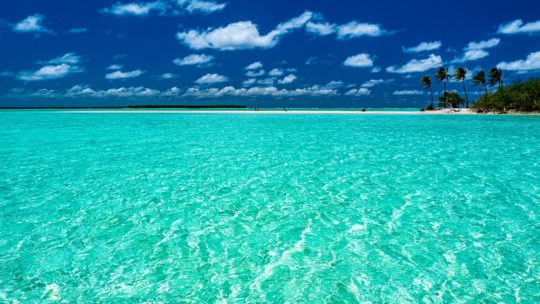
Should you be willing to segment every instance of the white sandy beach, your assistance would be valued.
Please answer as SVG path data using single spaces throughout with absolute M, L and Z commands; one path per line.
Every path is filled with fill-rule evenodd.
M 66 110 L 61 112 L 66 113 L 102 113 L 135 114 L 139 113 L 150 114 L 154 113 L 159 114 L 233 114 L 260 115 L 440 115 L 444 114 L 451 115 L 481 115 L 469 109 L 457 109 L 453 110 L 447 109 L 432 111 L 379 111 L 375 110 L 363 112 L 359 110 L 286 110 L 260 110 L 256 111 L 252 109 L 238 110 L 194 110 L 172 109 L 139 109 L 135 110 L 129 109 L 120 109 L 118 110 Z

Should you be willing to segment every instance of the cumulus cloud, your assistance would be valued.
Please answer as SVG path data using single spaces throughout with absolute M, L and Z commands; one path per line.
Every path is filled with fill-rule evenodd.
M 511 22 L 500 25 L 498 29 L 497 33 L 504 34 L 513 34 L 532 33 L 540 31 L 540 20 L 533 22 L 525 23 L 522 19 L 518 19 Z
M 369 95 L 371 94 L 371 90 L 367 88 L 363 87 L 362 88 L 354 89 L 352 89 L 345 93 L 346 96 L 364 96 Z
M 246 76 L 251 78 L 258 77 L 265 75 L 265 70 L 263 69 L 259 69 L 261 70 L 249 70 L 246 72 Z
M 221 75 L 213 73 L 214 74 L 209 73 L 201 77 L 195 81 L 198 84 L 211 84 L 220 83 L 228 81 L 228 77 Z
M 538 52 L 533 52 L 528 55 L 526 59 L 522 60 L 518 60 L 509 62 L 501 62 L 496 66 L 504 70 L 517 71 L 523 71 L 540 70 L 540 51 L 536 51 Z
M 406 53 L 417 53 L 427 51 L 431 51 L 439 49 L 442 45 L 441 41 L 434 41 L 432 42 L 422 42 L 418 45 L 413 47 L 402 47 L 403 51 Z
M 400 96 L 403 95 L 422 95 L 425 93 L 419 90 L 397 90 L 392 93 L 394 95 Z
M 128 72 L 119 71 L 119 70 L 106 74 L 105 77 L 106 79 L 111 80 L 127 79 L 136 78 L 144 74 L 144 71 L 143 71 L 139 69 Z
M 95 90 L 87 86 L 77 85 L 70 89 L 66 92 L 66 96 L 71 97 L 79 97 L 83 96 L 88 97 L 104 98 L 113 97 L 120 97 L 124 98 L 129 97 L 154 97 L 160 95 L 160 91 L 154 89 L 150 89 L 145 87 L 127 87 L 113 88 L 105 90 Z
M 353 67 L 361 67 L 359 68 L 368 67 L 372 67 L 373 65 L 373 60 L 371 59 L 369 54 L 365 53 L 361 53 L 354 56 L 349 57 L 342 63 L 346 66 Z
M 279 80 L 278 83 L 281 84 L 290 84 L 294 82 L 297 78 L 297 76 L 293 74 L 290 74 L 284 77 L 284 78 Z
M 16 32 L 23 33 L 45 33 L 52 34 L 53 32 L 45 27 L 43 24 L 45 17 L 39 14 L 35 14 L 27 17 L 13 26 L 12 30 Z
M 202 89 L 198 88 L 191 88 L 187 90 L 183 96 L 185 97 L 200 98 L 217 98 L 225 96 L 238 97 L 256 97 L 267 96 L 279 98 L 282 97 L 294 97 L 309 96 L 313 97 L 334 96 L 339 93 L 335 90 L 326 88 L 316 85 L 310 87 L 293 89 L 289 90 L 285 89 L 279 89 L 272 86 L 268 87 L 236 88 L 232 86 L 228 86 L 221 89 L 215 88 Z
M 182 66 L 194 65 L 200 67 L 204 67 L 211 66 L 214 59 L 214 56 L 202 54 L 193 54 L 185 57 L 181 59 L 179 58 L 174 59 L 173 62 L 175 65 Z
M 75 53 L 68 53 L 50 60 L 37 62 L 43 66 L 35 71 L 22 71 L 16 74 L 16 78 L 20 80 L 27 81 L 40 81 L 63 78 L 71 74 L 83 72 L 84 70 L 81 66 L 82 61 L 80 56 Z
M 370 36 L 374 37 L 381 36 L 388 33 L 377 24 L 364 23 L 360 23 L 353 21 L 346 24 L 337 27 L 337 35 L 338 39 L 345 39 L 363 36 Z
M 263 63 L 259 61 L 255 62 L 254 62 L 245 67 L 245 70 L 255 70 L 263 68 Z
M 429 58 L 423 59 L 413 59 L 411 60 L 401 67 L 391 66 L 386 69 L 387 72 L 392 73 L 412 73 L 423 72 L 431 69 L 436 68 L 442 65 L 442 60 L 441 56 L 430 54 Z
M 476 42 L 470 42 L 463 50 L 465 51 L 461 57 L 457 57 L 452 60 L 451 63 L 460 63 L 477 60 L 481 59 L 485 57 L 489 56 L 489 52 L 484 49 L 492 48 L 496 46 L 500 43 L 500 38 L 492 38 L 492 39 Z
M 283 69 L 275 68 L 271 70 L 268 74 L 269 76 L 278 77 L 284 74 L 284 70 Z
M 250 21 L 243 21 L 237 22 L 218 28 L 209 28 L 203 31 L 195 30 L 191 30 L 177 33 L 177 39 L 181 42 L 193 49 L 215 49 L 224 51 L 260 48 L 264 49 L 271 48 L 278 44 L 281 38 L 285 35 L 296 29 L 303 27 L 313 16 L 313 12 L 306 11 L 302 15 L 280 24 L 272 31 L 264 35 L 259 34 L 258 26 Z

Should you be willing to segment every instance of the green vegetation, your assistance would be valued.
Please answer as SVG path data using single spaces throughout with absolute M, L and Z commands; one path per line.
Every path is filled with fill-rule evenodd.
M 443 108 L 449 107 L 454 108 L 458 108 L 462 105 L 465 104 L 465 100 L 459 96 L 459 94 L 455 92 L 444 92 L 443 95 L 438 97 L 439 103 L 439 107 L 445 107 Z
M 465 82 L 467 71 L 466 69 L 462 67 L 458 67 L 454 73 L 454 80 L 458 81 L 462 81 L 463 89 L 466 99 L 466 108 L 469 108 L 469 100 L 466 88 Z
M 448 69 L 444 67 L 440 67 L 436 73 L 435 74 L 435 78 L 439 80 L 444 83 L 444 89 L 443 96 L 447 97 L 447 83 L 449 79 L 448 73 Z M 445 100 L 444 104 L 448 105 L 448 100 Z
M 498 90 L 494 93 L 489 95 L 485 94 L 474 104 L 473 108 L 480 112 L 504 112 L 508 111 L 529 112 L 540 112 L 540 79 L 537 78 L 522 82 L 520 81 L 508 86 L 502 86 L 502 83 L 497 82 L 500 86 Z
M 482 69 L 472 76 L 472 84 L 475 86 L 483 86 L 484 93 L 472 107 L 479 112 L 499 112 L 504 113 L 508 111 L 525 112 L 540 112 L 540 79 L 531 79 L 525 82 L 521 81 L 515 83 L 509 86 L 504 86 L 504 80 L 503 71 L 499 68 L 494 67 L 490 69 L 486 79 L 486 74 Z M 466 83 L 468 71 L 462 67 L 458 67 L 453 73 L 453 79 L 462 83 L 465 100 L 456 92 L 447 92 L 447 85 L 449 78 L 448 69 L 444 67 L 440 67 L 434 75 L 444 86 L 443 92 L 438 98 L 438 108 L 458 108 L 464 104 L 468 109 L 470 104 Z M 427 90 L 431 91 L 431 102 L 427 108 L 420 110 L 434 110 L 432 82 L 430 75 L 426 75 L 421 78 L 420 84 Z M 488 85 L 496 88 L 492 94 L 488 91 Z
M 421 84 L 426 88 L 424 89 L 429 89 L 431 93 L 431 102 L 427 109 L 428 110 L 433 110 L 434 108 L 434 97 L 432 87 L 432 82 L 430 76 L 426 75 L 427 76 L 423 76 L 421 80 Z
M 473 77 L 473 81 L 472 82 L 474 86 L 483 85 L 484 87 L 485 95 L 489 94 L 488 93 L 485 76 L 485 74 L 483 70 L 478 71 Z

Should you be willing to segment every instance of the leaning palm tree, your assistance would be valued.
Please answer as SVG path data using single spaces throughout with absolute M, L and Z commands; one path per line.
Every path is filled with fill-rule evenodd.
M 465 83 L 466 73 L 467 75 L 467 71 L 466 69 L 462 67 L 458 67 L 455 71 L 453 76 L 454 80 L 458 81 L 462 81 L 463 88 L 466 99 L 466 107 L 469 108 L 469 101 Z
M 494 67 L 489 72 L 489 79 L 488 81 L 491 86 L 498 84 L 499 89 L 503 84 L 503 79 L 502 70 Z
M 481 70 L 475 74 L 473 78 L 473 85 L 477 86 L 478 85 L 483 85 L 484 87 L 485 92 L 486 96 L 488 94 L 487 87 L 486 83 L 485 74 L 483 70 Z
M 431 103 L 429 107 L 430 110 L 432 110 L 434 106 L 433 107 L 434 101 L 434 97 L 432 87 L 432 82 L 430 76 L 426 75 L 424 76 L 423 76 L 421 80 L 421 84 L 425 87 L 426 90 L 429 89 L 431 93 Z
M 445 106 L 449 105 L 448 104 L 447 91 L 447 84 L 449 76 L 448 75 L 448 69 L 444 67 L 440 67 L 435 74 L 435 78 L 439 80 L 444 83 L 444 91 L 443 95 L 445 99 Z

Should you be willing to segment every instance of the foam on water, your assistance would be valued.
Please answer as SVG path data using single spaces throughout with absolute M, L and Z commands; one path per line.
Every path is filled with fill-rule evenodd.
M 0 112 L 0 301 L 11 303 L 56 302 L 251 303 L 540 303 L 540 225 L 538 215 L 540 204 L 540 118 L 527 116 L 311 115 L 159 114 L 69 113 L 38 111 Z

